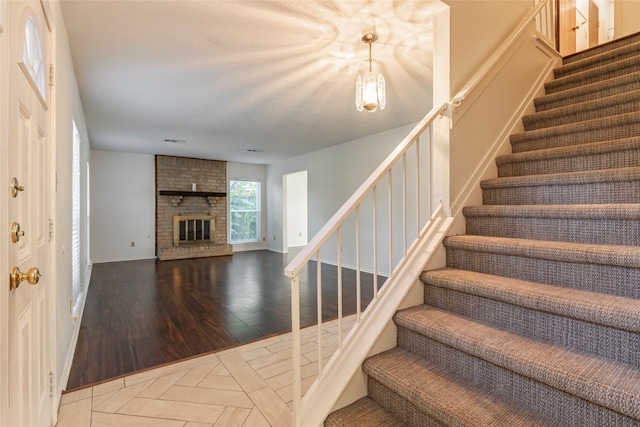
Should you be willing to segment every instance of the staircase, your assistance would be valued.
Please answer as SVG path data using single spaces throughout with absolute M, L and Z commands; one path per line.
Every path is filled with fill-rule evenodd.
M 562 66 L 554 70 L 555 80 L 546 84 L 546 95 L 535 100 L 536 113 L 523 118 L 524 132 L 510 136 L 514 154 L 497 157 L 498 178 L 481 182 L 484 206 L 465 207 L 467 235 L 446 237 L 447 268 L 422 273 L 425 304 L 397 312 L 393 318 L 398 328 L 397 348 L 366 359 L 362 367 L 368 378 L 368 396 L 329 415 L 324 426 L 616 426 L 640 426 L 640 35 L 636 35 L 565 58 Z

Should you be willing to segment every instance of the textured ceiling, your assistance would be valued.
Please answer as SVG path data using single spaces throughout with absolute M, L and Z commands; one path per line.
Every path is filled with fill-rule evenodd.
M 250 163 L 268 164 L 417 121 L 431 108 L 433 13 L 440 3 L 429 1 L 306 1 L 300 0 L 222 1 L 126 1 L 62 0 L 62 8 L 92 147 L 96 149 L 207 158 Z M 380 37 L 373 47 L 373 70 L 385 76 L 387 88 L 387 108 L 373 113 L 357 112 L 354 103 L 355 79 L 368 68 L 368 46 L 360 40 L 363 34 L 374 30 Z M 187 141 L 182 144 L 163 142 L 165 138 Z

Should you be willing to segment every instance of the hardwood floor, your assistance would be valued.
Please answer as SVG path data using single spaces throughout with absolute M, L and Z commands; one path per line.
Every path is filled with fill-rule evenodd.
M 75 354 L 67 386 L 67 391 L 88 386 L 161 365 L 236 346 L 291 330 L 290 301 L 290 281 L 282 274 L 292 255 L 265 251 L 250 251 L 227 256 L 162 262 L 150 260 L 94 264 Z M 316 324 L 316 263 L 311 261 L 300 276 L 300 296 L 303 315 L 301 326 Z M 322 264 L 323 321 L 337 318 L 337 267 Z M 345 315 L 356 311 L 356 275 L 353 270 L 343 269 L 343 306 Z M 362 310 L 372 298 L 372 275 L 362 273 Z M 385 278 L 379 278 L 380 287 Z

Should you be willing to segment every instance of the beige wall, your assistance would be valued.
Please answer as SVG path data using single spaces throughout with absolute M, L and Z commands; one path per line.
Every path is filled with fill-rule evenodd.
M 614 3 L 614 38 L 620 38 L 640 31 L 640 1 L 636 0 L 616 0 Z

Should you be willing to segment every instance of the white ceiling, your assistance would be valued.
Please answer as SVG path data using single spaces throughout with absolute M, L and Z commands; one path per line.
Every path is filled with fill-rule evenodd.
M 91 142 L 93 149 L 207 158 L 247 163 L 268 164 L 418 121 L 431 108 L 433 13 L 439 2 L 406 0 L 336 1 L 331 0 L 187 1 L 128 1 L 62 0 L 62 9 Z M 368 45 L 361 41 L 362 35 L 373 30 L 380 36 L 373 46 L 373 70 L 384 74 L 387 88 L 387 108 L 374 113 L 358 112 L 354 104 L 355 78 L 368 68 Z M 184 144 L 163 142 L 164 138 L 186 140 Z

